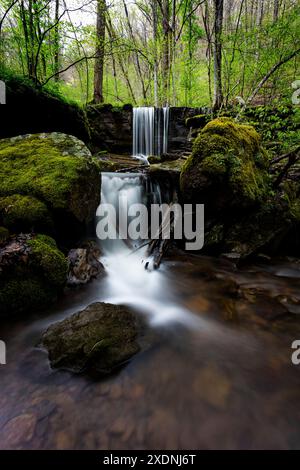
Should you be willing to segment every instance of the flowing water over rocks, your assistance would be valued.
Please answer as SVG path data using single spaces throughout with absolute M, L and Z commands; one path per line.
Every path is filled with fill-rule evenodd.
M 14 323 L 9 322 L 2 328 L 1 337 L 7 341 L 7 366 L 1 366 L 1 389 L 0 448 L 134 449 L 145 448 L 175 449 L 180 448 L 299 448 L 300 415 L 299 406 L 300 369 L 291 363 L 291 342 L 300 336 L 300 325 L 295 308 L 300 303 L 299 262 L 292 260 L 281 260 L 271 263 L 261 263 L 238 270 L 226 260 L 216 260 L 208 257 L 174 256 L 167 258 L 160 271 L 176 294 L 177 304 L 192 311 L 201 324 L 201 329 L 186 328 L 177 324 L 152 327 L 147 346 L 133 358 L 129 365 L 115 375 L 100 381 L 87 376 L 74 376 L 67 372 L 50 370 L 46 353 L 34 347 L 47 325 L 66 317 L 94 301 L 102 301 L 105 297 L 102 281 L 97 280 L 85 288 L 66 295 L 57 309 L 42 316 L 32 316 Z
M 1 337 L 7 343 L 7 365 L 1 366 L 0 425 L 0 449 L 202 449 L 223 448 L 228 449 L 261 448 L 292 449 L 300 447 L 300 411 L 299 406 L 300 368 L 291 363 L 291 343 L 300 337 L 299 311 L 300 307 L 300 260 L 290 259 L 270 260 L 263 258 L 255 264 L 239 267 L 226 259 L 191 255 L 174 251 L 165 260 L 158 271 L 148 272 L 143 265 L 146 253 L 141 246 L 119 240 L 104 242 L 102 261 L 107 275 L 81 288 L 67 291 L 56 307 L 42 314 L 31 315 L 2 324 Z M 129 305 L 148 325 L 144 335 L 137 338 L 142 347 L 126 366 L 104 379 L 91 375 L 74 376 L 69 372 L 50 369 L 46 352 L 36 347 L 46 328 L 95 302 L 104 302 Z M 153 200 L 159 201 L 165 198 L 144 175 L 118 175 L 104 174 L 102 182 L 102 202 L 110 202 L 116 207 L 117 195 L 121 195 L 121 213 L 127 198 L 130 203 Z M 139 249 L 132 254 L 133 247 Z

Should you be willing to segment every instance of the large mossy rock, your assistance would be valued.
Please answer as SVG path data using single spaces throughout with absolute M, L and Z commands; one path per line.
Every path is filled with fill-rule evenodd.
M 103 303 L 93 303 L 83 310 L 62 321 L 50 326 L 42 336 L 41 346 L 48 350 L 50 363 L 53 368 L 65 369 L 77 373 L 90 369 L 106 374 L 125 363 L 135 354 L 139 351 L 139 345 L 136 338 L 138 332 L 135 315 L 126 307 Z
M 53 223 L 51 215 L 45 203 L 31 196 L 25 196 L 18 194 L 14 194 L 10 196 L 0 197 L 0 219 L 4 226 L 15 233 L 22 232 L 29 232 L 33 231 L 38 232 L 43 232 L 47 233 L 53 231 Z
M 0 140 L 0 214 L 4 226 L 22 231 L 51 227 L 51 218 L 54 219 L 56 230 L 60 233 L 64 231 L 76 231 L 84 226 L 93 219 L 100 199 L 100 180 L 98 167 L 84 143 L 73 136 L 59 133 L 51 133 L 19 136 Z
M 219 118 L 208 123 L 200 133 L 194 142 L 192 155 L 187 160 L 181 172 L 180 185 L 184 202 L 204 203 L 208 214 L 213 215 L 220 212 L 245 209 L 261 202 L 269 190 L 267 169 L 268 165 L 268 159 L 260 144 L 260 138 L 255 129 L 250 126 L 237 124 L 229 118 Z
M 0 243 L 0 295 L 1 315 L 6 316 L 11 316 L 45 307 L 56 299 L 58 294 L 63 288 L 67 279 L 68 263 L 63 253 L 59 251 L 54 240 L 48 236 L 42 235 L 23 234 L 18 236 L 10 237 Z

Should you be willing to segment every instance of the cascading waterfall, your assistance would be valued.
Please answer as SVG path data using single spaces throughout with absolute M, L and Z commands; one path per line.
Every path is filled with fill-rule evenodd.
M 160 155 L 163 153 L 167 153 L 168 149 L 169 110 L 169 107 L 158 108 L 150 107 L 138 107 L 133 109 L 133 157 L 145 160 L 152 155 Z
M 142 241 L 126 239 L 106 240 L 101 242 L 103 256 L 102 261 L 106 269 L 107 275 L 103 289 L 105 293 L 104 301 L 116 304 L 129 305 L 149 315 L 152 325 L 174 321 L 181 323 L 195 325 L 195 317 L 188 311 L 176 305 L 176 299 L 172 292 L 172 288 L 162 269 L 153 271 L 146 270 L 143 262 L 147 256 L 147 248 Z M 152 183 L 147 176 L 140 174 L 126 174 L 102 173 L 101 198 L 101 203 L 113 205 L 117 214 L 125 213 L 130 205 L 138 203 L 146 205 L 150 203 L 161 203 L 163 198 L 158 183 Z M 115 220 L 108 219 L 108 224 L 115 224 Z

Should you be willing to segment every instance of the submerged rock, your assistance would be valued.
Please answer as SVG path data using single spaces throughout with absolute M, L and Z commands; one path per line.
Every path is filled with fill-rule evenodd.
M 78 373 L 90 369 L 105 374 L 109 373 L 129 360 L 140 349 L 136 339 L 138 331 L 135 316 L 127 307 L 98 302 L 90 305 L 85 309 L 60 322 L 50 326 L 42 336 L 41 346 L 48 350 L 51 367 L 65 369 Z
M 0 189 L 2 218 L 7 219 L 9 224 L 23 231 L 28 230 L 29 226 L 47 225 L 50 212 L 55 223 L 55 227 L 59 234 L 71 234 L 92 220 L 100 200 L 100 180 L 98 167 L 84 143 L 75 137 L 55 132 L 47 134 L 24 135 L 0 140 Z M 7 197 L 11 198 L 10 202 Z
M 0 295 L 1 315 L 10 315 L 22 313 L 27 311 L 45 307 L 50 303 L 55 300 L 58 294 L 63 288 L 65 284 L 67 275 L 67 262 L 65 256 L 58 249 L 54 240 L 46 235 L 21 234 L 10 238 L 0 245 Z
M 68 255 L 69 269 L 67 283 L 68 286 L 73 287 L 84 284 L 104 274 L 105 270 L 103 264 L 99 260 L 101 253 L 99 248 L 96 243 L 91 241 L 82 246 L 82 247 L 70 250 Z

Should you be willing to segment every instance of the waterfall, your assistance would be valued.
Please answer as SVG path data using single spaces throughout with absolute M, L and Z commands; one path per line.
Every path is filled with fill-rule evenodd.
M 172 285 L 161 269 L 152 271 L 146 270 L 144 265 L 147 255 L 147 248 L 142 240 L 131 240 L 125 237 L 124 239 L 104 240 L 100 242 L 103 255 L 101 260 L 105 267 L 107 275 L 103 281 L 104 302 L 128 305 L 149 316 L 151 324 L 158 324 L 172 322 L 194 325 L 195 319 L 193 315 L 185 309 L 178 306 L 175 295 L 172 291 Z M 168 197 L 161 193 L 158 183 L 154 182 L 146 175 L 134 173 L 130 174 L 102 173 L 101 196 L 101 204 L 111 204 L 119 215 L 124 214 L 132 204 L 141 203 L 147 205 L 153 203 L 160 204 Z M 115 224 L 115 220 L 109 220 L 109 224 Z
M 147 160 L 147 157 L 154 155 L 160 155 L 163 153 L 167 153 L 168 149 L 169 110 L 169 107 L 158 108 L 150 107 L 138 107 L 133 109 L 133 156 L 140 159 Z

